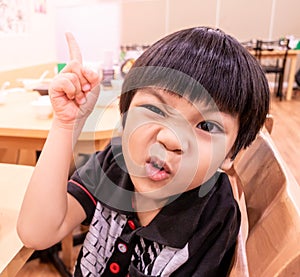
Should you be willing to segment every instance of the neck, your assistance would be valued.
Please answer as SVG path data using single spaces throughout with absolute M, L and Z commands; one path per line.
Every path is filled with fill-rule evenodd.
M 155 217 L 160 211 L 166 202 L 168 200 L 164 199 L 155 199 L 144 197 L 143 195 L 139 194 L 135 197 L 134 202 L 134 204 L 135 210 L 137 214 L 141 225 L 144 226 L 148 225 Z
M 143 212 L 137 212 L 137 214 L 139 221 L 142 227 L 143 226 L 147 226 L 155 217 L 159 212 L 161 210 L 159 209 L 155 210 L 154 210 Z

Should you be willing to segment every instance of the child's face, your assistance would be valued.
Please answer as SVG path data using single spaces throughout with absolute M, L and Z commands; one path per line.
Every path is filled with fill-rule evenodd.
M 210 178 L 222 164 L 229 164 L 230 158 L 230 151 L 236 139 L 238 130 L 238 121 L 237 117 L 219 111 L 201 102 L 191 104 L 188 100 L 175 94 L 167 92 L 157 88 L 145 88 L 137 91 L 130 105 L 128 112 L 124 129 L 122 145 L 126 164 L 136 191 L 152 199 L 163 199 L 168 197 L 199 186 Z

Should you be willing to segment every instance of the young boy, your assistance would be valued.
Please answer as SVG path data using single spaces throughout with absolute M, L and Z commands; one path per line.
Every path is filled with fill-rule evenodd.
M 99 78 L 95 73 L 83 67 L 79 49 L 72 35 L 67 35 L 72 60 L 53 81 L 49 91 L 54 110 L 53 124 L 26 193 L 18 222 L 18 232 L 25 245 L 38 249 L 46 248 L 59 241 L 81 223 L 91 225 L 77 261 L 75 276 L 224 276 L 229 273 L 240 223 L 240 212 L 234 199 L 229 181 L 223 170 L 229 169 L 236 154 L 251 143 L 262 126 L 269 109 L 269 95 L 268 84 L 264 74 L 257 62 L 236 40 L 217 29 L 199 27 L 179 31 L 163 38 L 145 51 L 136 61 L 124 81 L 120 102 L 123 130 L 121 138 L 113 138 L 105 150 L 91 155 L 87 163 L 77 169 L 68 182 L 68 171 L 72 156 L 72 150 L 84 123 L 97 99 Z

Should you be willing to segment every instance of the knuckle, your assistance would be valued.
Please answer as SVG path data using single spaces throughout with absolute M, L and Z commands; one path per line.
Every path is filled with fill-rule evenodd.
M 78 61 L 73 59 L 73 61 L 72 59 L 69 63 L 70 67 L 76 69 L 81 67 L 81 65 Z
M 77 83 L 78 81 L 78 76 L 74 73 L 70 73 L 69 78 L 69 80 L 73 83 Z

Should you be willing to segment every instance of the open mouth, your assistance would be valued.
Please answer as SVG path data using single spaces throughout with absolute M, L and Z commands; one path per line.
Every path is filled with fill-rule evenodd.
M 171 172 L 169 168 L 165 162 L 156 157 L 151 157 L 146 163 L 146 173 L 149 178 L 155 181 L 160 181 L 168 178 Z
M 159 170 L 164 170 L 164 167 L 159 164 L 160 163 L 155 162 L 151 162 L 151 163 L 153 167 L 158 169 Z

